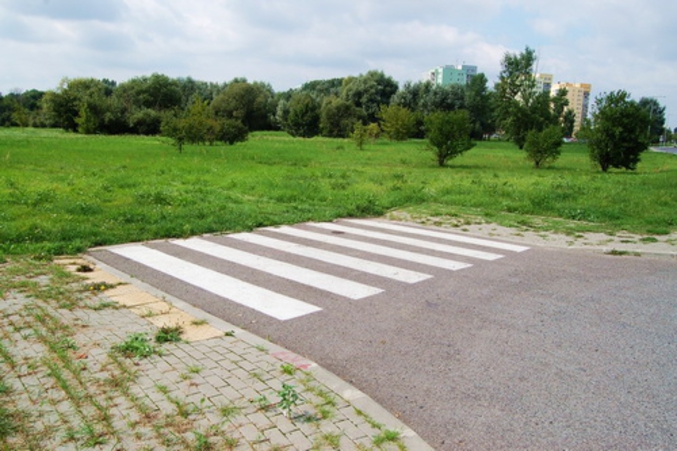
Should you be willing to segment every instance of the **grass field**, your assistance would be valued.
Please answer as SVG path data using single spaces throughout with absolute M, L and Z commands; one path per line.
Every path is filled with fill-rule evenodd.
M 181 154 L 163 138 L 130 136 L 114 137 L 77 135 L 54 130 L 0 128 L 0 255 L 50 255 L 79 253 L 92 246 L 205 233 L 246 230 L 262 226 L 311 220 L 322 221 L 345 216 L 377 216 L 394 209 L 406 209 L 420 213 L 480 218 L 498 223 L 575 231 L 601 231 L 612 233 L 622 230 L 643 234 L 665 234 L 677 230 L 677 156 L 646 152 L 636 172 L 614 171 L 604 174 L 591 165 L 584 145 L 565 145 L 562 157 L 550 168 L 536 170 L 525 160 L 524 153 L 509 143 L 483 142 L 444 168 L 439 168 L 421 140 L 396 143 L 381 140 L 360 151 L 351 141 L 317 138 L 308 140 L 292 138 L 282 133 L 254 133 L 248 142 L 232 146 L 187 146 Z

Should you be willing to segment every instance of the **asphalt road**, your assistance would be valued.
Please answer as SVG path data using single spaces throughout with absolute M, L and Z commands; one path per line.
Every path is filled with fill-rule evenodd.
M 652 151 L 653 150 L 657 152 L 669 153 L 673 154 L 677 154 L 677 147 L 671 146 L 673 147 L 652 147 Z
M 90 255 L 199 308 L 303 355 L 357 386 L 411 427 L 436 449 L 567 449 L 594 450 L 677 449 L 677 262 L 666 259 L 605 255 L 559 249 L 533 248 L 520 253 L 464 244 L 464 248 L 500 253 L 505 256 L 496 260 L 454 255 L 453 260 L 473 265 L 455 271 L 391 257 L 379 256 L 379 262 L 434 276 L 411 284 L 275 250 L 262 251 L 257 245 L 224 236 L 206 238 L 216 242 L 382 289 L 384 291 L 355 299 L 276 277 L 168 242 L 154 242 L 145 246 L 233 277 L 318 307 L 312 312 L 282 320 L 185 283 L 107 249 L 93 250 Z M 294 237 L 284 239 L 359 258 L 373 255 L 361 249 L 347 249 Z M 442 259 L 452 258 L 440 249 L 448 242 L 426 237 L 440 248 L 423 250 L 410 244 L 397 244 L 397 248 Z M 325 230 L 323 235 L 353 239 L 359 243 L 395 246 L 382 240 Z M 275 232 L 261 231 L 257 235 L 280 238 Z M 295 229 L 311 229 L 303 224 Z

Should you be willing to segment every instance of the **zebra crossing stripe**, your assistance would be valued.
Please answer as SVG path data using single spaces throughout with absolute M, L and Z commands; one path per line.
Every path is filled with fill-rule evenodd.
M 176 240 L 171 243 L 195 251 L 274 275 L 283 278 L 345 297 L 357 300 L 383 292 L 381 289 L 295 265 L 265 257 L 197 238 L 192 238 L 185 240 Z
M 194 286 L 270 316 L 279 320 L 287 320 L 323 310 L 318 307 L 290 297 L 253 285 L 161 252 L 142 245 L 132 245 L 112 248 L 109 251 L 142 264 L 148 267 Z
M 495 260 L 503 257 L 503 255 L 453 246 L 412 238 L 378 232 L 368 231 L 367 230 L 343 226 L 333 223 L 307 223 L 311 226 L 338 232 L 348 233 L 370 238 L 384 240 L 433 250 L 448 253 L 485 260 Z
M 304 257 L 313 259 L 383 277 L 407 283 L 416 283 L 431 278 L 431 275 L 409 270 L 402 268 L 320 249 L 253 233 L 239 233 L 228 235 L 228 238 L 233 238 L 242 241 L 278 250 Z
M 354 219 L 346 219 L 341 222 L 346 222 L 374 227 L 383 229 L 436 238 L 452 241 L 481 246 L 516 252 L 522 252 L 530 249 L 529 247 L 477 238 L 470 237 L 444 232 L 440 232 L 432 230 L 419 228 L 379 221 Z
M 473 265 L 465 263 L 393 248 L 369 243 L 352 240 L 290 227 L 288 226 L 273 227 L 261 229 L 274 232 L 325 243 L 357 250 L 379 255 L 413 262 L 454 271 L 470 267 Z

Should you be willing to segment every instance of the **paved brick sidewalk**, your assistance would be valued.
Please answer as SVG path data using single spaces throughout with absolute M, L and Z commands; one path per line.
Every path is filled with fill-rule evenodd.
M 90 289 L 77 306 L 42 296 L 28 296 L 13 291 L 0 298 L 0 328 L 2 384 L 10 394 L 4 408 L 16 413 L 23 429 L 6 439 L 10 449 L 77 449 L 130 450 L 175 449 L 296 450 L 431 449 L 417 435 L 365 395 L 317 365 L 249 333 L 175 300 L 171 303 L 124 282 L 110 273 L 97 268 L 94 272 L 81 273 L 90 279 Z M 128 357 L 113 349 L 130 341 L 131 337 L 147 338 L 149 342 L 139 341 L 159 351 L 146 358 Z M 157 344 L 153 339 L 162 327 L 178 325 L 183 328 L 182 342 Z M 287 417 L 280 408 L 281 399 L 297 394 L 301 397 Z M 88 262 L 66 260 L 71 269 Z M 37 281 L 49 289 L 48 277 Z

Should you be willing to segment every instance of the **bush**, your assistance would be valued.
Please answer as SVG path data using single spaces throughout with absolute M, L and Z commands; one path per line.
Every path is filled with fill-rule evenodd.
M 229 119 L 225 119 L 220 121 L 219 122 L 219 127 L 217 135 L 217 139 L 224 142 L 224 143 L 232 145 L 238 142 L 245 142 L 248 138 L 249 131 L 243 123 L 237 120 Z
M 641 153 L 648 148 L 649 142 L 647 131 L 650 123 L 649 114 L 636 102 L 631 100 L 628 93 L 623 90 L 600 96 L 595 100 L 594 111 L 591 121 L 579 136 L 588 139 L 588 145 L 592 161 L 600 166 L 603 172 L 607 172 L 610 167 L 635 170 L 640 160 Z
M 425 122 L 425 132 L 428 142 L 428 146 L 433 152 L 437 162 L 440 167 L 445 165 L 447 161 L 460 155 L 475 146 L 470 137 L 472 127 L 468 112 L 464 110 L 449 112 L 435 112 L 426 117 Z
M 527 159 L 533 162 L 536 168 L 542 167 L 542 165 L 551 163 L 557 160 L 561 154 L 561 148 L 563 140 L 563 133 L 561 127 L 552 125 L 541 131 L 532 130 L 527 133 L 524 149 L 527 154 Z

